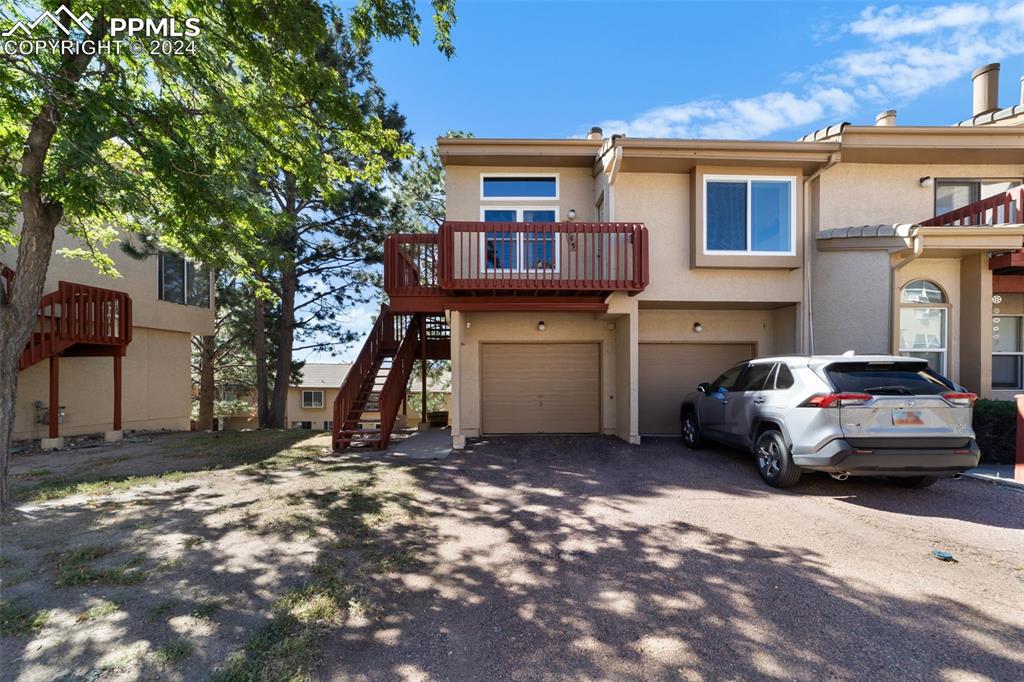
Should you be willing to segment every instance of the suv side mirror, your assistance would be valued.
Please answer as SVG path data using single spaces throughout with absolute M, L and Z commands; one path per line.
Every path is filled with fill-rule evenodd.
M 708 393 L 710 388 L 710 382 L 703 382 L 697 385 L 697 391 L 704 393 Z

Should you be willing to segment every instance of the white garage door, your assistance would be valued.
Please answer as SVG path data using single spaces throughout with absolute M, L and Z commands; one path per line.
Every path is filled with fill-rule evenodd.
M 698 383 L 713 380 L 732 364 L 754 357 L 754 349 L 752 344 L 648 343 L 639 343 L 639 433 L 651 435 L 668 434 L 678 435 L 680 431 L 679 408 L 685 395 L 695 390 Z
M 595 343 L 510 344 L 487 343 L 481 346 L 482 405 L 482 429 L 485 434 L 539 433 L 599 433 L 600 427 L 600 346 Z

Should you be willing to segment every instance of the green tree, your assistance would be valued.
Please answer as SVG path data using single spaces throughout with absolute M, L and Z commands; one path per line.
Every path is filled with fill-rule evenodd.
M 72 0 L 63 2 L 76 14 L 89 13 L 88 28 L 73 37 L 101 42 L 110 37 L 112 17 L 160 18 L 168 14 L 198 19 L 202 28 L 190 55 L 77 52 L 0 55 L 0 244 L 18 251 L 11 295 L 0 301 L 0 509 L 6 519 L 10 510 L 7 480 L 19 356 L 28 339 L 37 311 L 58 228 L 80 239 L 83 246 L 66 255 L 87 258 L 103 271 L 115 275 L 112 261 L 102 249 L 121 232 L 149 226 L 170 249 L 252 276 L 265 248 L 267 231 L 281 228 L 273 215 L 248 192 L 238 191 L 254 173 L 261 178 L 282 171 L 305 189 L 319 185 L 328 196 L 340 183 L 379 176 L 388 159 L 405 151 L 400 135 L 364 109 L 337 70 L 316 57 L 333 30 L 343 24 L 336 10 L 315 0 L 252 3 L 245 0 Z M 413 0 L 357 0 L 345 29 L 358 45 L 382 38 L 419 40 L 419 20 Z M 435 39 L 441 52 L 451 55 L 450 28 L 454 21 L 454 0 L 433 0 Z M 326 134 L 363 161 L 352 168 L 320 153 Z M 36 16 L 23 2 L 0 0 L 0 16 L 6 25 Z M 43 22 L 34 37 L 65 38 L 54 26 Z M 60 2 L 47 0 L 41 8 L 55 10 Z

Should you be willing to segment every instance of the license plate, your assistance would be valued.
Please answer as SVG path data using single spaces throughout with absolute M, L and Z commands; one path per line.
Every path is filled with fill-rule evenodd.
M 918 410 L 893 410 L 892 416 L 893 424 L 897 426 L 915 426 L 924 424 L 923 415 L 922 411 Z

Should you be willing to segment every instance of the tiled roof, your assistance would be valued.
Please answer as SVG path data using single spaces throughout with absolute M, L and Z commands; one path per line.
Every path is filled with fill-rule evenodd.
M 816 130 L 798 139 L 799 142 L 814 142 L 826 140 L 839 137 L 844 127 L 851 125 L 849 122 L 843 122 Z
M 300 382 L 292 384 L 293 387 L 308 388 L 339 388 L 352 365 L 351 363 L 307 363 L 300 369 L 301 377 Z M 428 392 L 451 392 L 451 380 L 450 373 L 446 371 L 436 378 L 428 376 Z M 410 390 L 418 391 L 419 381 L 418 376 L 412 376 L 410 380 Z
M 348 363 L 306 363 L 300 371 L 302 379 L 293 386 L 323 388 L 340 387 L 352 364 Z
M 989 124 L 1006 119 L 1019 116 L 1024 117 L 1024 103 L 1016 105 L 980 115 L 957 123 L 957 127 L 969 127 Z
M 820 240 L 829 239 L 867 237 L 895 237 L 904 238 L 909 237 L 914 225 L 908 224 L 879 224 L 827 229 L 817 233 L 816 238 Z

